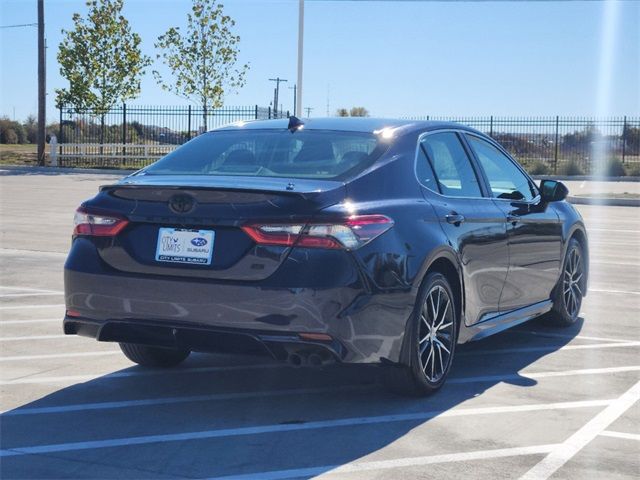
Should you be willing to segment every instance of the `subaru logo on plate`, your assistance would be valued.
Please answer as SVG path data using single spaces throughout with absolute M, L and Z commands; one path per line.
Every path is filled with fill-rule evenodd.
M 194 246 L 198 247 L 202 247 L 206 245 L 208 243 L 206 239 L 201 237 L 196 237 L 191 240 L 191 242 Z
M 183 194 L 177 194 L 172 196 L 169 200 L 169 208 L 175 213 L 182 214 L 190 212 L 194 208 L 195 204 L 195 199 L 189 195 Z

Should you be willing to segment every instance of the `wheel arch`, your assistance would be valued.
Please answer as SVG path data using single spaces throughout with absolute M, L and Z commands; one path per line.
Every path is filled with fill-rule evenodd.
M 585 227 L 582 223 L 577 223 L 572 226 L 563 248 L 563 251 L 561 269 L 564 264 L 569 245 L 571 240 L 574 239 L 579 243 L 582 249 L 582 252 L 585 258 L 585 264 L 584 264 L 586 279 L 585 283 L 586 287 L 583 296 L 587 296 L 590 275 L 589 260 L 589 250 L 588 239 Z
M 457 336 L 464 323 L 464 287 L 462 274 L 460 265 L 455 254 L 452 250 L 444 249 L 439 249 L 431 254 L 424 264 L 423 268 L 414 285 L 415 295 L 413 296 L 416 300 L 420 291 L 423 287 L 425 281 L 429 274 L 435 272 L 442 274 L 447 280 L 454 294 L 455 306 L 459 318 Z M 399 358 L 401 363 L 408 364 L 410 356 L 408 347 L 410 339 L 409 335 L 405 334 Z M 411 315 L 407 320 L 405 326 L 405 333 L 409 331 L 408 330 L 409 323 L 413 317 L 414 312 L 413 309 Z

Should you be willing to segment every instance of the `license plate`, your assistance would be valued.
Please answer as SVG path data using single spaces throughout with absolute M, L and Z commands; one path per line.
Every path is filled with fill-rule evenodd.
M 212 260 L 215 232 L 210 230 L 198 230 L 167 228 L 159 228 L 155 260 L 161 262 L 166 262 L 192 264 L 210 265 Z

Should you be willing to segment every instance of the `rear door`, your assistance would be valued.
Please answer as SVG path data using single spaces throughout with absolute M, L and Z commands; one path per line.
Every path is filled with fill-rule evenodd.
M 489 196 L 458 134 L 454 131 L 439 131 L 422 135 L 418 148 L 417 175 L 422 185 L 425 198 L 431 203 L 452 246 L 459 254 L 459 260 L 462 267 L 465 293 L 465 320 L 468 325 L 484 320 L 498 313 L 500 297 L 508 269 L 508 253 L 505 215 Z
M 556 212 L 541 201 L 537 188 L 521 168 L 496 145 L 475 135 L 464 134 L 485 175 L 495 203 L 506 214 L 508 223 L 510 267 L 500 301 L 500 311 L 504 312 L 527 306 L 548 299 L 558 279 L 562 252 L 562 226 Z

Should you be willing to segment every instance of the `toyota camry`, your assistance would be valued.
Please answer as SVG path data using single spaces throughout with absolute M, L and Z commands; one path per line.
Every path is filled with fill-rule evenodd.
M 499 143 L 476 130 L 452 123 L 371 119 L 291 119 L 242 122 L 204 133 L 149 166 L 101 190 L 77 209 L 71 247 L 65 266 L 66 311 L 63 331 L 119 344 L 126 357 L 145 367 L 172 367 L 185 360 L 192 351 L 266 355 L 297 365 L 322 365 L 330 363 L 366 363 L 380 365 L 383 379 L 395 390 L 420 396 L 435 391 L 446 381 L 458 344 L 477 340 L 541 315 L 559 327 L 575 323 L 588 286 L 588 242 L 583 220 L 565 199 L 568 191 L 562 183 L 545 179 L 537 185 Z

